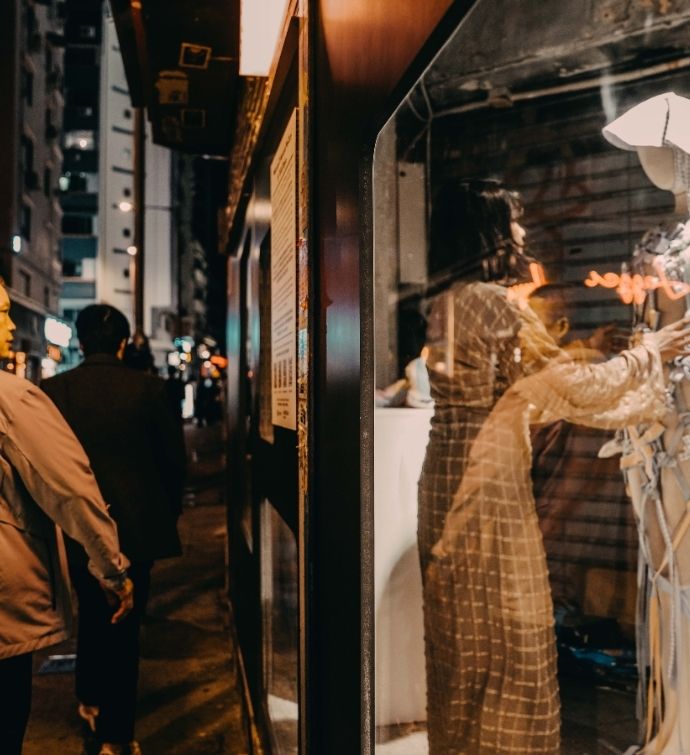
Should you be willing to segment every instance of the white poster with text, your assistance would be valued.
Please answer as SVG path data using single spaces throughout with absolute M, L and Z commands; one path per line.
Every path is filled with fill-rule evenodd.
M 270 179 L 271 220 L 271 332 L 272 406 L 272 421 L 274 425 L 296 430 L 296 343 L 297 321 L 296 301 L 297 205 L 297 115 L 295 110 L 292 115 L 271 164 Z

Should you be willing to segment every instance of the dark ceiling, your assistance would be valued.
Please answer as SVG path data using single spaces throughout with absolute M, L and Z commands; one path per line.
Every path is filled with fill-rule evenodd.
M 627 0 L 600 0 L 593 2 L 578 0 L 543 0 L 527 3 L 522 0 L 502 0 L 499 13 L 495 2 L 479 0 L 412 90 L 399 114 L 398 130 L 413 136 L 431 120 L 461 111 L 491 107 L 509 107 L 521 99 L 544 96 L 561 88 L 582 85 L 595 89 L 609 77 L 623 76 L 630 71 L 653 70 L 653 66 L 674 65 L 690 56 L 690 8 L 687 3 L 631 2 Z
M 234 125 L 239 77 L 239 0 L 111 0 L 111 6 L 118 34 L 133 105 L 145 106 L 152 125 L 154 143 L 192 153 L 227 157 L 230 150 Z

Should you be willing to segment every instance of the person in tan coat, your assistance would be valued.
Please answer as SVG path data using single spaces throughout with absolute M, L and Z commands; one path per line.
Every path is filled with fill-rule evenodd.
M 0 710 L 0 751 L 5 755 L 20 755 L 30 709 L 32 661 L 33 651 L 58 643 L 70 636 L 72 615 L 69 585 L 62 536 L 56 525 L 82 544 L 89 557 L 89 568 L 108 595 L 114 611 L 111 620 L 115 623 L 121 620 L 132 608 L 132 584 L 127 575 L 128 560 L 120 551 L 116 525 L 110 516 L 81 445 L 50 399 L 32 383 L 0 370 L 0 694 L 3 700 Z M 5 286 L 0 283 L 0 358 L 9 357 L 15 326 L 9 315 L 10 302 Z

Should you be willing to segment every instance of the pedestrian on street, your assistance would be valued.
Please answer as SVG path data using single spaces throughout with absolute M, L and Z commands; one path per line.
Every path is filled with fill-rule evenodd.
M 166 388 L 166 392 L 171 410 L 177 421 L 181 423 L 183 419 L 182 413 L 183 407 L 183 403 L 185 399 L 185 386 L 181 378 L 180 370 L 173 366 L 168 366 L 168 377 L 165 382 Z
M 69 565 L 79 602 L 76 674 L 76 689 L 80 715 L 88 722 L 101 745 L 100 755 L 141 751 L 134 737 L 139 660 L 139 631 L 148 598 L 151 568 L 155 560 L 179 555 L 181 551 L 176 525 L 181 509 L 185 456 L 182 428 L 170 412 L 163 379 L 128 367 L 121 361 L 130 331 L 127 319 L 119 310 L 107 305 L 90 305 L 80 312 L 76 322 L 77 335 L 85 358 L 80 366 L 47 380 L 43 385 L 85 448 L 98 483 L 118 527 L 123 550 L 131 561 L 130 574 L 135 586 L 134 608 L 128 619 L 115 627 L 107 621 L 106 607 L 85 564 L 83 548 L 68 542 Z
M 116 525 L 110 517 L 82 447 L 65 421 L 42 391 L 31 383 L 0 369 L 0 696 L 0 752 L 4 755 L 20 755 L 31 704 L 32 668 L 32 651 L 61 642 L 69 636 L 72 616 L 70 593 L 62 540 L 56 524 L 82 547 L 99 599 L 107 606 L 106 621 L 115 627 L 132 608 L 132 584 L 126 573 L 127 559 L 120 553 Z M 9 357 L 15 326 L 9 315 L 10 301 L 4 285 L 0 282 L 0 359 Z

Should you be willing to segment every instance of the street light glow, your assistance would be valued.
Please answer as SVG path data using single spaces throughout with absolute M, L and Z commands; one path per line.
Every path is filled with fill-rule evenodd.
M 47 341 L 51 343 L 64 348 L 68 348 L 72 335 L 72 329 L 68 324 L 56 319 L 57 318 L 49 317 L 45 319 L 44 328 L 44 335 Z
M 129 245 L 126 250 L 129 255 L 134 256 L 137 254 L 137 247 L 133 245 Z
M 133 208 L 133 204 L 127 200 L 123 200 L 119 202 L 118 207 L 122 212 L 130 212 Z

